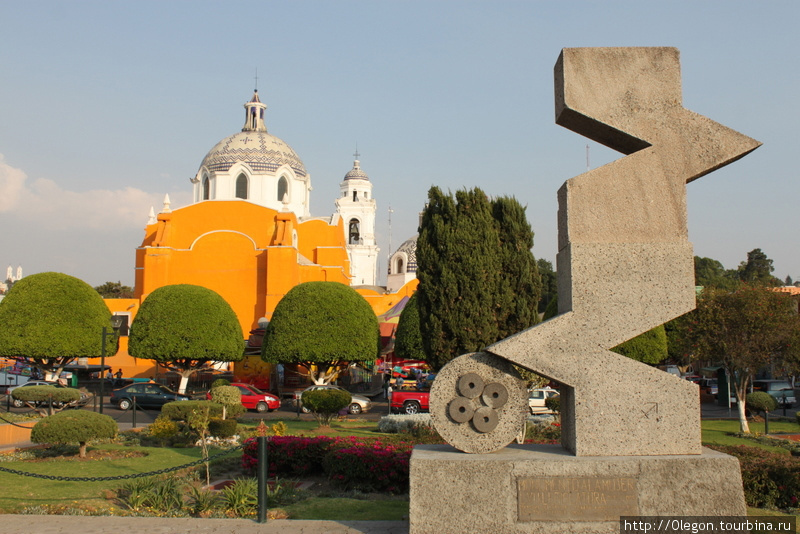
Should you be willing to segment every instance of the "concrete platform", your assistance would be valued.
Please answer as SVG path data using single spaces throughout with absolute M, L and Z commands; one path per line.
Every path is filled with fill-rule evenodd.
M 558 445 L 513 445 L 491 454 L 464 454 L 447 445 L 422 445 L 415 448 L 411 458 L 410 511 L 410 534 L 440 534 L 446 532 L 484 532 L 516 534 L 549 533 L 618 533 L 621 516 L 690 516 L 747 515 L 738 459 L 706 448 L 698 455 L 576 457 Z

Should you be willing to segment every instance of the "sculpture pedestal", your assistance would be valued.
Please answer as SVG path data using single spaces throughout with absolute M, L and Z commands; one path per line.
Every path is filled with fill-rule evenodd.
M 530 533 L 619 533 L 619 516 L 745 516 L 746 511 L 739 464 L 736 458 L 705 448 L 700 455 L 579 457 L 572 456 L 559 445 L 513 445 L 491 454 L 464 454 L 447 445 L 425 445 L 414 447 L 410 465 L 410 534 L 443 534 L 453 532 Z

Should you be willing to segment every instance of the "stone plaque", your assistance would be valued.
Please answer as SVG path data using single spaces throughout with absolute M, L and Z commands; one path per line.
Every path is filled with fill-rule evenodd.
M 637 479 L 632 477 L 527 477 L 517 479 L 518 521 L 522 522 L 535 521 L 616 521 L 621 516 L 634 516 L 639 515 L 637 495 Z

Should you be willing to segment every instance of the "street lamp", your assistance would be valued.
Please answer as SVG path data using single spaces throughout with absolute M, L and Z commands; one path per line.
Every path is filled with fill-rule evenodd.
M 124 317 L 120 315 L 112 315 L 111 319 L 111 323 L 113 331 L 110 333 L 105 325 L 102 329 L 101 361 L 100 382 L 100 394 L 99 413 L 103 415 L 104 393 L 104 387 L 106 379 L 105 374 L 106 341 L 107 336 L 117 333 L 123 324 Z

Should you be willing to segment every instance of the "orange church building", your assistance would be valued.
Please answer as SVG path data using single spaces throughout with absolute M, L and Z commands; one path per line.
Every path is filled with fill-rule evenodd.
M 206 156 L 192 181 L 194 203 L 172 210 L 167 196 L 160 214 L 151 211 L 142 244 L 136 249 L 135 296 L 131 299 L 106 299 L 112 314 L 126 316 L 128 325 L 132 322 L 141 303 L 154 289 L 171 284 L 195 284 L 214 290 L 228 302 L 238 317 L 245 335 L 270 318 L 278 302 L 295 285 L 309 281 L 332 281 L 351 285 L 368 301 L 378 316 L 414 292 L 417 283 L 412 270 L 404 274 L 406 283 L 391 290 L 376 286 L 378 248 L 374 233 L 376 205 L 372 193 L 372 185 L 357 160 L 340 185 L 341 196 L 335 201 L 336 213 L 327 217 L 312 217 L 308 210 L 311 187 L 310 175 L 297 155 L 284 141 L 268 133 L 264 121 L 265 106 L 256 93 L 245 105 L 245 125 L 241 131 L 220 141 Z M 127 352 L 127 339 L 124 328 L 119 353 L 105 362 L 129 377 L 152 377 L 156 371 L 152 362 L 133 359 Z M 262 362 L 259 356 L 249 356 L 232 371 L 238 378 L 248 380 L 271 373 L 271 366 Z

